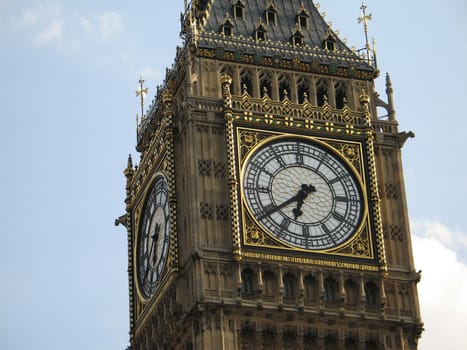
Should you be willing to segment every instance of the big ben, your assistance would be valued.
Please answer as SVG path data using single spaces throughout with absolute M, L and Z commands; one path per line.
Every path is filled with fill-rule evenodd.
M 399 131 L 395 114 L 391 78 L 386 76 L 386 102 L 375 92 L 375 80 L 379 74 L 374 55 L 368 44 L 361 54 L 349 48 L 325 21 L 312 0 L 194 0 L 185 4 L 181 20 L 182 47 L 177 48 L 175 60 L 158 90 L 153 104 L 139 122 L 136 148 L 140 154 L 139 165 L 129 158 L 126 170 L 126 214 L 118 220 L 127 227 L 130 312 L 130 348 L 135 350 L 156 349 L 197 350 L 278 349 L 357 349 L 414 350 L 423 330 L 417 292 L 420 275 L 414 268 L 400 150 L 413 133 Z M 378 109 L 386 110 L 387 116 L 378 116 Z

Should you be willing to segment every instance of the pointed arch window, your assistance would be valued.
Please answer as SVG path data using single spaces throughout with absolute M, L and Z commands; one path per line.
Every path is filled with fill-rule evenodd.
M 299 28 L 302 28 L 307 29 L 308 27 L 308 21 L 309 15 L 306 10 L 302 1 L 301 9 L 299 13 L 297 14 L 296 18 L 296 22 Z
M 265 41 L 266 39 L 266 30 L 263 25 L 262 22 L 261 18 L 260 21 L 254 33 L 254 39 L 257 41 Z
M 347 103 L 346 91 L 346 87 L 343 82 L 338 82 L 335 86 L 335 95 L 336 107 L 337 109 L 341 109 L 345 107 Z
M 234 17 L 237 19 L 243 19 L 244 17 L 244 10 L 245 6 L 243 2 L 244 1 L 238 0 L 233 7 Z
M 228 36 L 228 37 L 232 36 L 233 32 L 233 25 L 229 18 L 228 20 L 228 14 L 226 20 L 221 26 L 220 31 L 224 36 Z
M 303 103 L 306 101 L 309 101 L 310 91 L 310 87 L 308 83 L 305 79 L 306 78 L 302 78 L 298 83 L 298 103 L 302 104 Z
M 283 75 L 279 77 L 279 100 L 281 101 L 285 99 L 286 97 L 290 99 L 290 92 L 291 92 L 289 80 L 290 82 L 290 80 L 287 76 Z
M 272 3 L 272 1 L 270 1 L 269 5 L 265 12 L 266 22 L 268 24 L 272 25 L 276 25 L 277 13 L 277 11 Z
M 323 42 L 322 44 L 322 48 L 328 51 L 334 52 L 335 50 L 336 52 L 337 47 L 336 43 L 337 43 L 335 36 L 331 33 L 328 33 L 327 37 L 326 38 Z
M 253 96 L 253 92 L 252 75 L 249 70 L 243 70 L 241 73 L 240 77 L 241 89 L 241 94 L 246 93 L 251 96 Z
M 316 91 L 316 95 L 317 101 L 318 106 L 322 106 L 327 103 L 328 97 L 327 98 L 328 93 L 327 84 L 322 80 L 320 80 L 317 85 Z
M 299 47 L 304 45 L 304 37 L 300 30 L 297 30 L 291 37 L 289 42 L 294 46 Z
M 269 75 L 266 73 L 260 76 L 260 93 L 261 97 L 263 97 L 267 96 L 271 97 L 272 89 L 271 79 Z

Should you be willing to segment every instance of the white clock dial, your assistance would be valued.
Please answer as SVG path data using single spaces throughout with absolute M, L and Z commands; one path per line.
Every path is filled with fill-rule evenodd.
M 151 188 L 143 213 L 137 246 L 137 267 L 138 281 L 141 292 L 145 298 L 150 298 L 154 294 L 161 277 L 164 270 L 168 254 L 170 224 L 169 217 L 168 190 L 167 182 L 163 175 L 158 175 Z
M 285 138 L 281 137 L 263 144 L 248 157 L 243 168 L 242 186 L 244 199 L 248 210 L 262 228 L 277 239 L 290 246 L 311 250 L 323 250 L 335 247 L 343 243 L 353 235 L 361 222 L 363 207 L 361 186 L 350 167 L 338 156 L 323 145 L 304 138 Z

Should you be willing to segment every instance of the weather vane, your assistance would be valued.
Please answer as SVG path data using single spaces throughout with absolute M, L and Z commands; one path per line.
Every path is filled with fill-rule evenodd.
M 366 43 L 366 47 L 365 47 L 367 54 L 367 58 L 369 64 L 370 62 L 370 46 L 368 36 L 368 21 L 372 19 L 372 15 L 371 13 L 367 15 L 366 12 L 367 7 L 363 1 L 362 0 L 362 5 L 360 8 L 362 11 L 362 17 L 358 17 L 358 23 L 362 23 L 363 21 Z
M 144 100 L 145 96 L 148 92 L 148 88 L 143 88 L 143 83 L 145 82 L 142 77 L 141 75 L 140 78 L 138 82 L 140 84 L 139 88 L 136 92 L 136 97 L 140 96 L 141 110 L 141 122 L 143 122 L 144 116 Z M 137 127 L 139 126 L 138 119 L 138 113 L 136 116 Z

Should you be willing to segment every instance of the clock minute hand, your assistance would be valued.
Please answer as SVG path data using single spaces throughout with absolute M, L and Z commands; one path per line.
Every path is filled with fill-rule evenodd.
M 288 205 L 293 202 L 297 201 L 299 195 L 297 194 L 291 198 L 287 200 L 281 204 L 266 211 L 258 218 L 261 219 L 271 214 L 272 213 L 277 211 Z
M 147 262 L 144 275 L 142 280 L 146 280 L 147 277 L 151 268 L 151 265 L 154 265 L 155 261 L 155 247 L 160 228 L 160 224 L 156 223 L 155 232 L 151 237 L 152 239 L 151 245 L 148 251 Z M 152 260 L 152 264 L 150 264 L 150 259 L 151 261 Z M 152 259 L 151 259 L 151 255 L 152 255 Z
M 301 189 L 297 192 L 297 194 L 296 195 L 277 206 L 263 213 L 264 214 L 259 217 L 259 219 L 261 219 L 267 216 L 272 213 L 277 211 L 294 202 L 297 202 L 297 206 L 299 211 L 303 203 L 303 200 L 307 197 L 308 193 L 317 191 L 316 190 L 312 185 L 301 184 Z M 298 216 L 302 215 L 301 214 L 297 216 L 296 215 L 295 220 Z M 294 208 L 294 212 L 295 214 L 295 210 Z
M 157 242 L 160 231 L 161 225 L 158 223 L 156 223 L 155 231 L 153 236 L 152 237 L 153 240 L 151 248 L 152 258 L 152 265 L 154 265 L 156 261 L 157 256 L 156 255 L 156 243 L 154 242 Z

